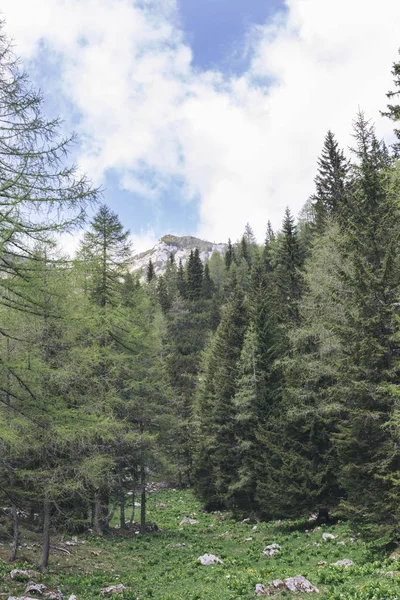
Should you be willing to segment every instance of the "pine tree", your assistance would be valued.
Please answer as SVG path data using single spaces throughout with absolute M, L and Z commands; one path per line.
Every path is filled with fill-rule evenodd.
M 394 83 L 396 90 L 387 93 L 387 97 L 391 100 L 400 95 L 400 61 L 393 63 L 392 74 L 394 78 Z M 400 120 L 400 103 L 395 104 L 390 104 L 386 107 L 389 109 L 385 112 L 382 112 L 381 114 L 388 117 L 396 123 Z M 394 152 L 396 157 L 399 158 L 400 156 L 400 141 L 393 145 Z M 394 132 L 398 140 L 400 140 L 400 129 L 395 129 Z
M 334 135 L 331 131 L 328 131 L 325 138 L 321 156 L 318 160 L 318 173 L 315 179 L 316 193 L 312 198 L 316 229 L 320 233 L 323 231 L 328 221 L 336 217 L 343 204 L 349 167 L 348 163 L 339 147 Z
M 400 283 L 398 266 L 398 240 L 400 227 L 397 185 L 393 184 L 397 175 L 392 166 L 385 146 L 377 140 L 374 129 L 360 113 L 354 125 L 356 163 L 353 167 L 353 179 L 347 205 L 346 219 L 340 224 L 344 234 L 344 251 L 351 268 L 341 274 L 349 293 L 347 300 L 343 307 L 344 323 L 337 332 L 344 351 L 343 361 L 341 365 L 342 380 L 337 390 L 337 398 L 342 402 L 344 418 L 340 425 L 338 447 L 341 464 L 341 482 L 346 492 L 346 501 L 342 503 L 346 514 L 359 524 L 365 524 L 374 536 L 380 536 L 382 543 L 390 543 L 399 538 L 398 485 L 398 471 L 400 460 L 394 429 L 390 427 L 399 399 L 397 385 L 399 374 L 399 361 L 396 350 L 397 322 L 397 302 Z
M 155 271 L 153 263 L 151 259 L 150 257 L 149 262 L 147 267 L 146 276 L 147 283 L 150 283 L 153 279 L 155 276 Z
M 236 383 L 238 372 L 238 365 L 247 325 L 247 317 L 243 292 L 238 288 L 233 296 L 230 304 L 226 306 L 207 357 L 203 379 L 199 391 L 197 407 L 198 430 L 197 435 L 195 482 L 195 492 L 207 505 L 216 507 L 225 505 L 234 506 L 236 502 L 234 495 L 231 497 L 228 490 L 238 477 L 239 460 L 235 432 L 235 415 L 234 396 L 236 392 Z
M 298 239 L 298 236 L 294 220 L 288 207 L 285 212 L 281 235 L 277 252 L 277 257 L 276 280 L 279 292 L 282 312 L 281 316 L 282 322 L 287 326 L 299 324 L 299 302 L 302 290 L 302 277 L 301 270 L 304 259 Z
M 187 265 L 186 276 L 186 297 L 190 300 L 199 300 L 202 294 L 203 276 L 203 265 L 200 256 L 199 250 L 197 247 L 195 250 L 190 252 L 190 254 Z
M 229 270 L 234 260 L 234 250 L 231 241 L 229 237 L 227 248 L 224 256 L 225 260 L 226 269 Z

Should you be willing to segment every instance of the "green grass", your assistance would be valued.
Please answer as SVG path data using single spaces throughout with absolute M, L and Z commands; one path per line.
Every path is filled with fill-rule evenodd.
M 157 523 L 163 532 L 144 536 L 116 535 L 78 537 L 87 543 L 68 548 L 73 555 L 69 556 L 56 551 L 52 554 L 49 572 L 39 578 L 47 585 L 61 588 L 66 598 L 73 593 L 81 600 L 97 599 L 101 588 L 120 582 L 131 589 L 119 597 L 127 599 L 180 600 L 208 600 L 255 599 L 255 584 L 301 574 L 322 590 L 319 599 L 342 600 L 400 600 L 400 575 L 386 576 L 386 572 L 400 570 L 400 560 L 395 561 L 372 556 L 364 542 L 358 538 L 351 543 L 352 532 L 345 523 L 313 531 L 313 525 L 306 523 L 259 523 L 253 532 L 254 523 L 235 522 L 228 513 L 214 514 L 204 513 L 190 491 L 171 490 L 150 494 L 148 504 L 148 519 Z M 10 581 L 8 574 L 12 567 L 5 562 L 6 546 L 0 547 L 0 598 L 23 594 L 24 584 Z M 21 550 L 18 567 L 34 567 L 39 558 L 39 548 Z M 223 565 L 202 567 L 197 558 L 206 552 L 214 554 L 224 561 Z M 281 545 L 280 555 L 265 558 L 262 553 L 265 546 L 275 542 Z M 329 565 L 342 558 L 351 558 L 356 565 L 347 569 Z M 200 524 L 178 526 L 184 516 L 195 517 Z M 324 530 L 333 533 L 339 538 L 326 542 L 321 541 Z M 273 596 L 277 599 L 294 597 L 283 593 Z M 166 503 L 167 509 L 156 508 L 157 503 Z M 35 538 L 21 540 L 29 545 Z M 317 567 L 318 561 L 326 561 L 326 565 Z M 58 539 L 53 543 L 60 546 L 63 542 Z M 301 599 L 305 594 L 297 594 L 296 598 Z

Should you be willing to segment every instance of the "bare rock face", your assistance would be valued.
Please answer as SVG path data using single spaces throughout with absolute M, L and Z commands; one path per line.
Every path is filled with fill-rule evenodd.
M 164 273 L 171 254 L 173 254 L 177 267 L 180 259 L 185 266 L 191 252 L 198 248 L 200 257 L 203 262 L 211 258 L 212 252 L 224 253 L 226 248 L 226 244 L 208 242 L 192 236 L 185 236 L 181 237 L 168 234 L 161 238 L 157 244 L 151 249 L 136 255 L 133 258 L 132 273 L 142 272 L 144 278 L 150 258 L 152 260 L 156 276 Z
M 201 563 L 203 566 L 207 566 L 217 564 L 223 564 L 223 561 L 214 555 L 206 553 L 198 558 L 198 559 Z

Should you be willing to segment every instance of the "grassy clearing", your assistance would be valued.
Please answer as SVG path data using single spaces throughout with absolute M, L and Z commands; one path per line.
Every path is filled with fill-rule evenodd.
M 120 582 L 129 588 L 121 597 L 126 599 L 181 600 L 210 600 L 255 599 L 255 584 L 301 574 L 321 589 L 321 594 L 306 596 L 334 600 L 351 600 L 400 599 L 400 575 L 386 575 L 390 571 L 400 571 L 400 560 L 383 559 L 375 560 L 361 540 L 351 541 L 352 533 L 345 523 L 314 531 L 309 523 L 258 523 L 254 530 L 254 523 L 239 523 L 231 519 L 229 514 L 205 514 L 190 491 L 170 490 L 151 494 L 148 503 L 148 518 L 161 528 L 162 532 L 143 536 L 114 534 L 106 537 L 80 536 L 78 546 L 63 546 L 71 552 L 71 557 L 59 550 L 53 551 L 49 572 L 38 579 L 47 585 L 60 587 L 66 597 L 75 593 L 80 600 L 98 599 L 101 588 Z M 5 562 L 8 551 L 4 539 L 0 549 L 0 598 L 22 594 L 25 584 L 11 581 L 8 576 L 11 566 Z M 39 558 L 39 546 L 31 548 L 38 541 L 33 534 L 26 534 L 22 542 L 29 546 L 21 549 L 18 567 L 33 569 Z M 202 567 L 197 558 L 204 553 L 213 553 L 224 561 L 222 565 Z M 281 553 L 273 557 L 263 556 L 262 552 L 267 544 L 280 543 Z M 345 558 L 353 560 L 355 566 L 347 568 L 330 566 L 329 564 Z M 197 519 L 199 524 L 178 526 L 185 516 Z M 338 536 L 335 540 L 321 541 L 324 531 Z M 275 594 L 276 599 L 294 597 L 288 593 Z M 62 549 L 64 540 L 59 538 L 52 543 Z M 325 561 L 327 565 L 317 566 L 319 561 Z M 167 508 L 156 508 L 161 502 Z M 305 594 L 296 595 L 300 600 Z

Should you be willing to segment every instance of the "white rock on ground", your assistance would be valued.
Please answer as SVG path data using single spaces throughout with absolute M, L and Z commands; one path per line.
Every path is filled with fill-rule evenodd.
M 100 591 L 100 595 L 105 596 L 115 594 L 120 594 L 126 589 L 128 589 L 122 584 L 119 584 L 111 586 L 101 589 Z
M 183 518 L 179 524 L 179 526 L 187 524 L 193 525 L 194 524 L 198 524 L 199 522 L 198 520 L 186 517 L 184 518 Z
M 345 566 L 346 568 L 354 565 L 354 562 L 351 560 L 346 558 L 330 564 L 333 566 Z
M 214 555 L 206 553 L 198 558 L 198 559 L 201 563 L 203 566 L 207 566 L 217 564 L 223 564 L 223 561 Z
M 338 536 L 330 533 L 323 533 L 322 535 L 322 539 L 325 541 L 332 539 L 337 539 Z
M 314 586 L 311 582 L 301 575 L 297 575 L 297 576 L 283 580 L 279 579 L 268 583 L 267 585 L 259 584 L 256 585 L 256 593 L 259 595 L 273 595 L 277 591 L 289 591 L 295 593 L 299 592 L 308 593 L 320 593 L 319 589 Z
M 304 576 L 298 575 L 296 577 L 290 578 L 285 579 L 285 584 L 288 590 L 292 592 L 315 593 L 320 593 L 319 589 L 309 582 Z
M 29 582 L 25 590 L 25 594 L 31 592 L 38 593 L 39 595 L 43 595 L 46 590 L 46 586 L 45 585 L 41 583 Z
M 271 556 L 275 555 L 279 553 L 281 549 L 281 547 L 279 544 L 273 543 L 273 544 L 266 546 L 267 547 L 263 550 L 263 554 L 267 556 Z
M 11 579 L 15 579 L 18 577 L 23 577 L 29 579 L 34 579 L 34 578 L 39 576 L 39 572 L 32 570 L 13 569 L 10 573 L 10 577 Z

